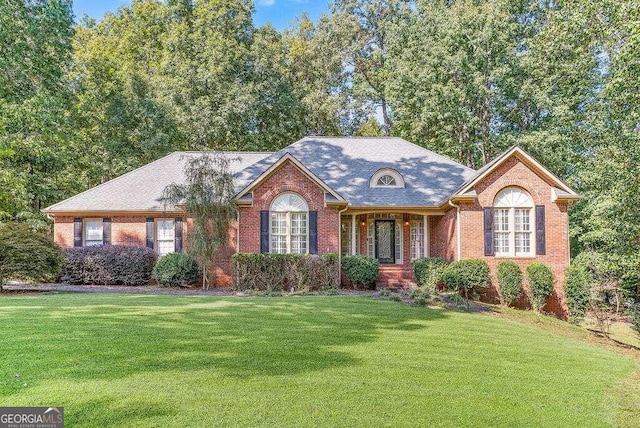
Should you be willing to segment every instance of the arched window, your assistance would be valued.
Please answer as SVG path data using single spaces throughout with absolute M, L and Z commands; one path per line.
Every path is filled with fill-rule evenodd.
M 383 168 L 374 173 L 370 180 L 370 187 L 394 187 L 398 188 L 404 187 L 404 181 L 401 175 L 396 170 L 389 168 Z
M 534 226 L 533 211 L 534 204 L 530 195 L 522 189 L 517 187 L 507 187 L 498 193 L 495 198 L 493 206 L 494 210 L 494 251 L 497 256 L 533 256 L 534 243 L 533 224 Z
M 284 193 L 273 199 L 270 209 L 270 252 L 275 253 L 291 253 L 304 254 L 308 253 L 308 206 L 305 200 L 295 193 Z

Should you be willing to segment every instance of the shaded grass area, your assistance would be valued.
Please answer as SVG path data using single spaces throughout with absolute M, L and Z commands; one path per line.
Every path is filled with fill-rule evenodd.
M 235 298 L 132 295 L 55 295 L 8 297 L 0 299 L 0 322 L 4 326 L 0 346 L 0 406 L 63 405 L 68 426 L 552 426 L 585 426 L 632 425 L 637 415 L 633 407 L 640 394 L 620 397 L 618 386 L 633 383 L 636 367 L 632 357 L 588 343 L 563 323 L 549 328 L 508 316 L 435 310 L 362 297 Z

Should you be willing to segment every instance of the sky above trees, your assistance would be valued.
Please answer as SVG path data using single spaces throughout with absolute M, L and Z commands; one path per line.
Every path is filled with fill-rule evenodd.
M 262 26 L 270 22 L 277 30 L 282 30 L 286 28 L 298 17 L 305 13 L 314 22 L 318 20 L 321 14 L 329 12 L 329 4 L 327 0 L 255 0 L 254 23 L 257 26 Z M 85 14 L 92 18 L 99 20 L 108 12 L 115 13 L 122 6 L 130 6 L 131 0 L 75 0 L 73 3 L 73 11 L 77 20 Z

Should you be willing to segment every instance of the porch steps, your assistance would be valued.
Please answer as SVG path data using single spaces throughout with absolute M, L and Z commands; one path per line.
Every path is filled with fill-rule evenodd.
M 377 288 L 407 288 L 416 287 L 417 285 L 412 269 L 397 265 L 380 265 L 378 278 L 376 282 Z

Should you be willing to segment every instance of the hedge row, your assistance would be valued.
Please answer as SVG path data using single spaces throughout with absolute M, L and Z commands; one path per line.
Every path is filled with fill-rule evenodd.
M 319 288 L 321 289 L 336 288 L 341 284 L 338 275 L 338 255 L 333 253 L 318 255 L 284 254 L 266 254 L 235 253 L 232 258 L 233 269 L 236 280 L 235 288 L 239 290 L 280 291 L 306 291 Z
M 115 245 L 94 246 L 65 249 L 67 258 L 62 270 L 62 281 L 71 284 L 102 285 L 145 285 L 150 282 L 151 276 L 157 257 L 154 251 L 146 247 Z
M 468 297 L 476 293 L 478 289 L 488 286 L 489 276 L 489 267 L 485 260 L 477 259 L 469 259 L 457 261 L 448 264 L 445 260 L 437 258 L 419 258 L 414 261 L 412 265 L 415 276 L 420 286 L 432 289 L 443 283 L 450 289 L 460 291 Z M 511 260 L 502 260 L 497 265 L 497 279 L 501 302 L 505 305 L 509 305 L 522 295 L 523 274 L 518 264 Z M 539 262 L 533 262 L 527 268 L 527 273 L 530 290 L 529 297 L 532 307 L 536 310 L 541 310 L 553 289 L 553 273 L 549 267 Z M 576 299 L 584 298 L 576 295 Z M 582 301 L 578 305 L 585 305 Z

